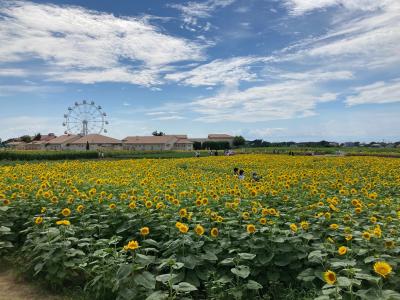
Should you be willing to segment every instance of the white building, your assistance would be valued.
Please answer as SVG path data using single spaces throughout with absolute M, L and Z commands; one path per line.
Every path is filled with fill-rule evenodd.
M 234 146 L 233 145 L 234 136 L 233 136 L 226 134 L 208 134 L 208 137 L 206 138 L 190 138 L 189 140 L 193 142 L 198 142 L 202 144 L 205 142 L 228 142 L 230 146 Z
M 89 144 L 89 150 L 122 150 L 122 141 L 109 137 L 97 134 L 89 134 L 69 143 L 68 150 L 87 150 L 87 144 Z
M 123 149 L 127 150 L 146 151 L 157 150 L 155 151 L 168 150 L 183 150 L 188 151 L 193 150 L 193 142 L 189 141 L 186 135 L 166 135 L 162 136 L 128 136 L 122 140 L 123 144 Z
M 46 150 L 68 150 L 70 143 L 76 141 L 82 137 L 79 135 L 71 135 L 67 134 L 69 135 L 63 135 L 49 141 L 46 145 Z

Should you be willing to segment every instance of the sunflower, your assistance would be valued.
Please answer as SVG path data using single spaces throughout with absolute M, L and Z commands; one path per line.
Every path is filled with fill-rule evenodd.
M 181 224 L 179 227 L 179 231 L 182 233 L 187 233 L 189 229 L 189 226 L 185 224 Z
M 70 221 L 68 220 L 60 220 L 56 222 L 56 225 L 62 225 L 69 226 L 70 225 Z
M 387 240 L 389 241 L 385 241 L 385 247 L 388 248 L 393 248 L 395 246 L 395 242 L 392 240 Z
M 242 218 L 245 220 L 249 219 L 250 215 L 249 212 L 243 212 L 242 214 Z
M 342 246 L 338 248 L 338 253 L 339 255 L 343 255 L 347 253 L 347 248 L 346 246 Z
M 385 278 L 392 272 L 392 268 L 387 262 L 383 261 L 378 261 L 380 262 L 376 262 L 373 267 L 375 272 L 376 273 L 381 276 Z
M 76 209 L 78 212 L 83 212 L 81 211 L 85 208 L 84 207 L 83 205 L 78 205 Z
M 329 271 L 324 272 L 323 277 L 326 283 L 330 285 L 333 285 L 336 281 L 336 273 L 332 271 L 328 270 Z
M 127 245 L 124 246 L 124 250 L 134 250 L 139 248 L 139 243 L 137 241 L 133 240 L 129 241 Z
M 298 229 L 296 224 L 292 223 L 290 226 L 291 231 L 293 232 L 297 232 Z
M 259 221 L 262 225 L 265 225 L 267 222 L 266 218 L 260 218 Z
M 203 235 L 205 231 L 203 226 L 199 225 L 196 225 L 195 230 L 196 234 L 200 236 L 201 236 Z
M 68 208 L 64 208 L 61 213 L 63 213 L 61 214 L 65 217 L 67 217 L 71 214 L 71 210 Z
M 367 240 L 370 240 L 371 236 L 371 234 L 367 231 L 365 231 L 362 233 L 362 237 Z
M 145 204 L 146 208 L 148 208 L 148 209 L 152 207 L 153 203 L 150 201 L 146 201 Z
M 39 225 L 40 224 L 43 222 L 43 218 L 41 217 L 36 217 L 35 220 L 35 224 Z
M 252 224 L 248 224 L 246 228 L 246 229 L 249 234 L 253 234 L 256 230 L 255 226 Z
M 186 217 L 187 215 L 187 210 L 184 208 L 183 208 L 179 210 L 179 213 L 180 217 Z
M 340 227 L 339 226 L 338 224 L 331 224 L 330 227 L 330 229 L 335 230 L 336 230 Z
M 211 232 L 211 236 L 215 238 L 216 237 L 220 234 L 219 233 L 218 228 L 214 227 L 213 229 L 212 227 L 210 234 Z
M 353 238 L 351 234 L 346 234 L 345 237 L 346 241 L 349 241 L 353 239 L 351 238 Z
M 145 236 L 149 234 L 149 231 L 150 233 L 149 227 L 142 227 L 140 230 L 140 234 L 143 236 Z
M 306 221 L 302 221 L 301 223 L 300 221 L 300 226 L 301 226 L 303 230 L 308 230 L 309 228 L 309 223 Z
M 128 207 L 132 209 L 136 208 L 136 202 L 135 201 L 131 201 L 128 206 Z

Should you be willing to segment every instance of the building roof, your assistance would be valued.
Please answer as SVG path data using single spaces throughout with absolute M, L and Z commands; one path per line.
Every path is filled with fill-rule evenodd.
M 45 142 L 48 141 L 55 139 L 56 137 L 54 133 L 50 133 L 46 135 L 41 135 L 41 137 L 39 141 Z
M 186 139 L 189 137 L 185 134 L 174 134 L 172 135 L 164 135 L 166 136 L 177 137 L 175 138 L 182 139 Z
M 27 144 L 25 142 L 21 141 L 11 141 L 13 142 L 9 142 L 5 145 L 18 145 Z
M 71 142 L 81 137 L 78 135 L 73 135 L 67 134 L 69 135 L 62 135 L 53 139 L 49 141 L 48 140 L 48 144 L 52 145 L 53 144 L 62 144 L 66 143 Z
M 225 134 L 208 134 L 208 138 L 210 139 L 217 138 L 234 138 L 233 136 Z
M 122 141 L 109 137 L 98 134 L 90 134 L 85 136 L 84 136 L 75 141 L 74 141 L 69 144 L 86 144 L 87 142 L 90 144 L 120 144 L 123 142 Z
M 121 140 L 126 144 L 161 144 L 172 143 L 176 142 L 177 138 L 174 136 L 129 136 Z
M 33 141 L 27 144 L 32 144 L 33 145 L 38 144 L 36 145 L 45 144 L 48 142 L 45 140 L 37 140 Z
M 176 142 L 176 144 L 193 144 L 193 142 L 185 138 L 181 138 L 183 139 L 178 139 Z

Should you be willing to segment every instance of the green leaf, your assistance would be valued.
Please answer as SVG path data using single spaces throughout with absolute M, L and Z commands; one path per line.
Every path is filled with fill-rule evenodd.
M 144 255 L 137 252 L 135 261 L 144 265 L 148 265 L 154 262 L 155 260 L 155 256 Z
M 256 256 L 256 254 L 246 253 L 238 253 L 238 254 L 241 259 L 250 260 L 254 259 Z
M 398 292 L 391 290 L 383 290 L 382 293 L 383 299 L 388 300 L 400 300 L 400 294 Z
M 354 266 L 356 265 L 356 261 L 354 260 L 340 260 L 342 261 L 337 261 L 331 262 L 331 266 L 334 268 L 345 267 L 349 267 Z
M 313 281 L 316 277 L 314 273 L 314 269 L 310 268 L 303 270 L 297 277 L 298 280 L 301 280 L 306 282 L 311 281 Z
M 262 285 L 255 281 L 251 280 L 250 279 L 246 285 L 248 289 L 255 290 L 262 289 L 263 287 Z
M 142 272 L 144 273 L 139 274 L 134 277 L 134 281 L 139 285 L 140 285 L 146 288 L 147 289 L 155 289 L 156 281 L 155 276 L 149 272 L 147 271 Z
M 312 262 L 320 263 L 321 262 L 323 257 L 327 255 L 328 254 L 321 254 L 323 253 L 319 250 L 315 250 L 309 253 L 311 254 L 308 255 L 308 259 L 311 263 Z
M 231 269 L 231 272 L 236 275 L 242 278 L 247 278 L 250 274 L 250 270 L 248 266 L 240 265 L 236 267 Z
M 373 276 L 369 274 L 360 273 L 356 273 L 355 276 L 355 278 L 365 280 L 372 282 L 376 284 L 379 282 L 380 278 L 375 276 Z
M 352 283 L 350 279 L 346 277 L 345 277 L 342 276 L 337 278 L 338 285 L 341 287 L 347 287 L 351 286 Z
M 132 265 L 128 264 L 122 264 L 117 272 L 117 278 L 122 279 L 127 277 L 131 274 L 132 270 Z
M 218 279 L 217 282 L 223 283 L 224 284 L 232 282 L 233 278 L 229 276 L 225 275 L 224 275 Z
M 184 263 L 180 262 L 176 262 L 176 263 L 172 265 L 172 268 L 176 270 L 177 270 L 181 269 L 184 265 Z
M 234 258 L 227 258 L 223 260 L 218 264 L 225 265 L 234 265 Z
M 173 285 L 173 289 L 180 292 L 189 292 L 197 290 L 197 288 L 191 284 L 187 282 L 180 282 L 179 284 L 175 285 Z
M 200 286 L 200 282 L 198 277 L 197 276 L 195 272 L 186 272 L 185 282 L 187 282 L 195 286 L 195 287 L 199 287 Z
M 164 283 L 165 283 L 173 279 L 176 275 L 174 274 L 164 274 L 156 276 L 156 281 L 158 281 Z
M 156 241 L 152 239 L 147 239 L 142 242 L 144 244 L 150 245 L 157 248 L 159 247 L 159 243 Z
M 0 232 L 3 233 L 7 233 L 11 232 L 11 229 L 9 227 L 1 226 L 0 227 Z
M 39 262 L 41 263 L 36 264 L 34 268 L 35 273 L 33 274 L 36 275 L 44 268 L 42 267 L 46 264 L 43 262 Z
M 71 257 L 79 256 L 83 256 L 87 255 L 81 250 L 76 249 L 72 248 L 67 250 L 66 256 Z
M 274 252 L 271 251 L 269 252 L 257 255 L 257 257 L 259 261 L 262 265 L 264 265 L 268 263 L 272 260 L 274 256 Z
M 188 255 L 184 257 L 183 257 L 180 259 L 184 264 L 186 268 L 190 269 L 194 269 L 198 263 L 199 262 L 198 258 L 197 258 L 193 255 Z
M 210 261 L 217 261 L 218 259 L 218 258 L 215 254 L 210 252 L 207 252 L 201 255 L 201 257 L 202 259 Z
M 163 291 L 158 291 L 154 292 L 145 299 L 146 300 L 163 300 L 167 299 L 169 294 L 167 293 L 169 292 Z
M 279 272 L 275 271 L 270 271 L 272 272 L 267 272 L 267 277 L 269 281 L 277 282 L 279 280 L 280 276 Z

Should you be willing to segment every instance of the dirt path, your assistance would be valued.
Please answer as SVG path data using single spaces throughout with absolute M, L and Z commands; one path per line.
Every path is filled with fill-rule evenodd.
M 0 300 L 63 300 L 62 297 L 48 295 L 47 292 L 42 290 L 38 287 L 30 283 L 28 283 L 22 280 L 19 280 L 13 272 L 9 270 L 5 271 L 0 271 Z

